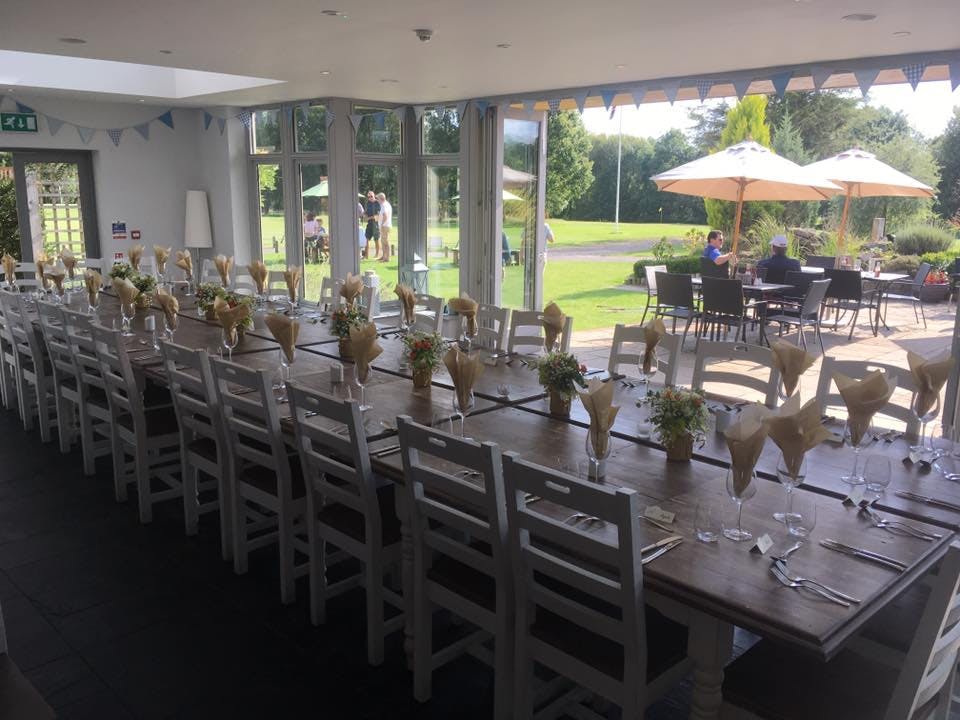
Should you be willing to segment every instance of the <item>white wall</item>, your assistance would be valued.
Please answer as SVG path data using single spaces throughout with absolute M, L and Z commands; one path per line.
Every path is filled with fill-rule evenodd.
M 88 144 L 83 143 L 74 127 L 65 124 L 54 137 L 42 118 L 38 134 L 0 133 L 0 148 L 64 149 L 92 151 L 99 231 L 103 258 L 112 258 L 114 252 L 127 249 L 112 241 L 111 223 L 118 220 L 126 222 L 128 231 L 138 229 L 142 232 L 141 242 L 149 248 L 154 244 L 172 245 L 175 249 L 183 246 L 185 195 L 187 189 L 208 190 L 216 251 L 232 254 L 234 241 L 239 239 L 242 252 L 249 253 L 249 219 L 245 192 L 235 192 L 236 187 L 245 188 L 246 163 L 239 160 L 246 152 L 244 129 L 237 119 L 230 119 L 222 137 L 214 120 L 204 132 L 201 109 L 173 109 L 174 130 L 157 121 L 150 123 L 149 140 L 144 140 L 133 128 L 124 132 L 119 147 L 115 147 L 105 132 L 98 132 Z M 77 125 L 100 128 L 133 126 L 157 116 L 168 108 L 160 106 L 79 101 L 54 98 L 17 96 L 17 100 L 31 107 L 39 114 L 48 114 Z M 3 110 L 13 110 L 13 102 L 3 102 Z M 217 110 L 217 115 L 226 116 L 226 111 Z

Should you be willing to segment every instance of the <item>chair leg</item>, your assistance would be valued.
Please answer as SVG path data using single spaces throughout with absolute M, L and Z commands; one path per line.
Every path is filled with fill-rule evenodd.
M 927 329 L 927 322 L 925 316 L 925 314 L 922 302 L 918 302 L 917 305 L 919 305 L 921 318 L 922 318 L 924 329 Z
M 278 521 L 278 545 L 280 568 L 281 602 L 285 605 L 292 604 L 295 600 L 295 566 L 294 533 L 292 511 L 281 504 Z
M 56 414 L 58 431 L 59 447 L 61 454 L 67 454 L 70 452 L 73 432 L 73 424 L 72 403 L 58 393 L 56 397 Z
M 494 658 L 494 719 L 499 720 L 510 720 L 512 713 L 514 671 L 513 667 L 514 653 L 514 647 L 510 641 L 514 631 L 514 614 L 505 612 L 505 608 L 501 607 L 497 611 L 496 620 Z
M 234 513 L 232 474 L 230 462 L 228 458 L 220 469 L 218 480 L 218 498 L 222 556 L 225 561 L 231 561 L 233 557 L 233 535 Z
M 326 542 L 321 538 L 316 526 L 313 510 L 308 508 L 307 530 L 310 550 L 309 569 L 309 580 L 311 619 L 313 625 L 318 626 L 325 623 L 326 598 Z
M 126 502 L 128 497 L 125 454 L 121 440 L 116 435 L 116 433 L 112 433 L 111 442 L 111 446 L 113 461 L 114 474 L 115 496 L 117 502 Z
M 83 400 L 82 397 L 78 409 L 81 446 L 82 451 L 84 472 L 85 476 L 91 476 L 95 474 L 95 441 L 93 431 L 93 420 L 85 410 L 82 404 Z
M 521 627 L 519 622 L 515 630 L 514 675 L 513 689 L 514 701 L 514 717 L 518 720 L 529 720 L 533 714 L 533 698 L 534 670 L 532 661 L 527 648 L 527 641 L 523 634 L 527 632 L 527 627 Z
M 182 486 L 184 513 L 185 533 L 188 537 L 198 534 L 199 512 L 198 486 L 200 471 L 188 462 L 186 453 L 181 446 L 181 462 Z
M 850 331 L 848 336 L 848 340 L 852 339 L 852 336 L 856 327 L 856 324 L 860 310 L 858 306 L 855 311 L 851 320 L 851 326 Z
M 152 507 L 151 476 L 149 458 L 146 449 L 135 448 L 136 464 L 136 474 L 138 498 L 139 515 L 141 524 L 147 524 L 152 522 Z
M 650 297 L 648 293 L 645 307 L 641 319 L 640 324 L 643 325 L 650 306 Z
M 242 575 L 248 571 L 248 556 L 247 527 L 245 501 L 239 487 L 235 487 L 233 509 L 233 561 L 235 574 Z
M 379 549 L 372 549 L 366 563 L 366 603 L 368 663 L 372 666 L 380 666 L 384 660 L 384 612 L 383 569 Z
M 414 684 L 414 697 L 419 702 L 428 702 L 432 695 L 432 647 L 433 643 L 432 636 L 433 607 L 425 592 L 422 597 L 415 598 L 414 615 L 414 656 L 413 660 Z M 425 589 L 425 577 L 421 577 L 417 583 L 419 589 Z

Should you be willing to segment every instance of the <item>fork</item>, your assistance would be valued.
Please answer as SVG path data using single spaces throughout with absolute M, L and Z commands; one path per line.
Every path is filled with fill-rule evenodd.
M 882 515 L 864 500 L 861 504 L 861 511 L 866 513 L 873 525 L 892 533 L 898 532 L 902 534 L 931 542 L 936 539 L 941 539 L 943 535 L 925 532 L 903 521 L 895 520 L 891 520 Z
M 563 522 L 563 524 L 570 524 L 575 526 L 582 522 L 589 525 L 595 522 L 600 523 L 604 522 L 600 518 L 586 514 L 581 512 L 577 512 L 566 518 Z
M 791 580 L 782 574 L 775 564 L 771 568 L 771 572 L 780 583 L 787 587 L 809 590 L 815 592 L 830 601 L 845 607 L 849 607 L 849 603 L 815 586 Z
M 837 590 L 834 588 L 812 579 L 801 577 L 795 573 L 791 573 L 787 568 L 785 562 L 781 560 L 776 560 L 775 565 L 780 572 L 788 579 L 794 582 L 804 583 L 818 587 L 839 598 L 851 603 L 855 603 L 859 604 L 862 601 L 857 598 Z

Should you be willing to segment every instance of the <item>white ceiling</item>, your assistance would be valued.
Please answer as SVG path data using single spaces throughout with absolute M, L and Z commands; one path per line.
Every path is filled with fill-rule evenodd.
M 336 96 L 409 103 L 441 101 L 840 59 L 960 48 L 960 2 L 954 0 L 670 0 L 317 0 L 86 0 L 7 0 L 0 25 L 0 49 L 58 54 L 278 79 L 280 84 L 168 101 L 165 105 L 248 105 L 313 97 Z M 876 20 L 859 23 L 840 20 L 849 13 L 875 13 Z M 411 30 L 422 27 L 434 30 L 432 42 L 422 44 Z M 87 44 L 69 45 L 58 41 L 63 37 L 83 38 Z M 328 8 L 346 13 L 347 19 L 322 15 Z

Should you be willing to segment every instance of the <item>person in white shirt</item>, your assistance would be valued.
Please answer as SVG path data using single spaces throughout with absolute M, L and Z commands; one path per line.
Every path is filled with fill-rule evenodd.
M 387 201 L 385 194 L 381 192 L 377 196 L 377 200 L 380 205 L 380 227 L 382 254 L 378 261 L 383 262 L 389 262 L 391 254 L 390 238 L 392 227 L 392 207 L 391 203 Z

